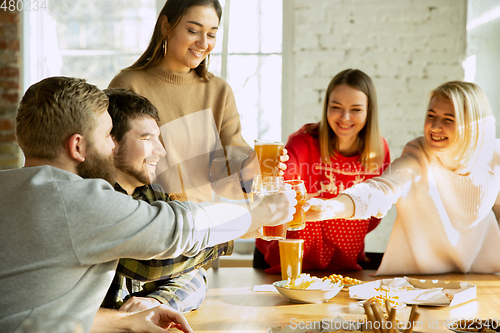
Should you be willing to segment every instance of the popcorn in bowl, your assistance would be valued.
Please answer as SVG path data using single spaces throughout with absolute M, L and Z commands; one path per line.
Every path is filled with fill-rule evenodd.
M 292 302 L 305 303 L 318 303 L 325 302 L 331 299 L 339 293 L 343 286 L 342 282 L 333 282 L 329 279 L 325 278 L 312 277 L 308 274 L 301 274 L 298 278 L 274 282 L 273 285 L 280 294 L 288 299 Z
M 303 273 L 295 279 L 288 279 L 287 283 L 283 288 L 295 289 L 316 290 L 329 289 L 333 289 L 341 285 L 341 281 L 334 282 L 327 277 L 323 278 L 319 278 L 314 276 L 311 277 L 309 274 Z

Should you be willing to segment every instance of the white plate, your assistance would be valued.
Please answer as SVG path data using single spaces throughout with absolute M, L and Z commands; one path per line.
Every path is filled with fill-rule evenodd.
M 356 284 L 344 284 L 344 286 L 342 290 L 343 291 L 349 291 L 349 288 L 352 287 L 361 285 L 367 282 L 362 282 L 364 283 Z
M 367 299 L 385 293 L 375 290 L 382 285 L 394 287 L 412 287 L 414 289 L 397 291 L 389 291 L 387 296 L 398 296 L 400 301 L 410 305 L 413 304 L 431 306 L 452 306 L 466 302 L 477 297 L 476 286 L 460 281 L 423 280 L 405 277 L 403 278 L 397 278 L 377 280 L 364 283 L 365 284 L 350 287 L 349 290 L 350 297 L 356 299 Z
M 304 303 L 320 303 L 325 302 L 331 299 L 337 295 L 344 286 L 341 284 L 334 288 L 330 289 L 309 290 L 303 289 L 292 289 L 283 287 L 287 284 L 287 280 L 283 280 L 272 283 L 280 294 L 288 299 L 293 302 Z

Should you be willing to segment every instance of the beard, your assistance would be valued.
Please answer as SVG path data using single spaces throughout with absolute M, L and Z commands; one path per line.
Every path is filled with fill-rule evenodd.
M 86 159 L 81 163 L 77 167 L 77 174 L 83 178 L 90 179 L 95 179 L 99 178 L 108 181 L 112 185 L 114 185 L 115 179 L 115 172 L 113 154 L 109 154 L 108 156 L 100 154 L 97 150 L 93 144 L 88 144 L 88 153 Z
M 114 165 L 116 169 L 126 174 L 134 179 L 142 185 L 151 185 L 151 184 L 155 177 L 154 175 L 150 175 L 145 164 L 143 164 L 143 168 L 135 168 L 128 163 L 129 160 L 125 146 L 126 145 L 121 145 L 118 150 L 114 155 Z

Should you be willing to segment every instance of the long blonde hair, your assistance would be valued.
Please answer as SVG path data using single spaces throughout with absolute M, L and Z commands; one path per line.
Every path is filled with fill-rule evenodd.
M 452 81 L 444 84 L 433 90 L 429 95 L 429 105 L 434 97 L 440 97 L 449 100 L 453 105 L 455 113 L 455 125 L 457 130 L 454 142 L 451 143 L 450 150 L 455 158 L 456 168 L 455 172 L 462 173 L 469 172 L 474 164 L 481 159 L 481 152 L 496 138 L 495 119 L 486 95 L 482 89 L 476 84 L 468 82 L 458 81 Z
M 361 91 L 367 96 L 368 102 L 366 123 L 362 130 L 358 133 L 358 137 L 360 161 L 366 171 L 371 171 L 376 172 L 382 167 L 384 156 L 384 149 L 382 139 L 379 132 L 377 98 L 374 85 L 370 77 L 362 71 L 355 69 L 346 69 L 335 76 L 330 82 L 326 91 L 322 117 L 319 128 L 319 139 L 322 162 L 329 163 L 336 158 L 336 153 L 338 146 L 336 135 L 329 125 L 327 117 L 330 93 L 338 86 L 346 85 Z
M 167 0 L 159 15 L 148 47 L 135 63 L 125 70 L 145 70 L 159 64 L 163 58 L 163 52 L 164 42 L 166 38 L 162 33 L 162 17 L 165 16 L 169 23 L 169 28 L 166 34 L 168 35 L 179 23 L 189 8 L 195 6 L 205 6 L 214 8 L 216 12 L 220 22 L 222 14 L 222 10 L 218 0 Z M 209 55 L 193 70 L 202 78 L 206 81 L 209 81 L 208 74 L 208 61 Z

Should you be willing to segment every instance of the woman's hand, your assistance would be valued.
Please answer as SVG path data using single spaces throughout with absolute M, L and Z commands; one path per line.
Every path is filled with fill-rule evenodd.
M 342 194 L 338 196 L 338 197 L 326 200 L 315 198 L 308 199 L 304 205 L 303 208 L 305 212 L 305 221 L 318 221 L 332 219 L 345 218 L 349 218 L 353 217 L 355 208 L 352 199 L 348 195 Z
M 280 156 L 278 165 L 279 171 L 279 176 L 283 176 L 284 175 L 284 171 L 287 169 L 287 165 L 283 162 L 287 162 L 289 159 L 289 157 L 287 153 L 287 149 L 283 148 L 282 153 Z
M 303 205 L 303 209 L 305 213 L 305 220 L 310 222 L 311 221 L 319 221 L 324 220 L 331 219 L 330 214 L 331 214 L 327 200 L 318 199 L 316 198 L 312 198 L 307 200 L 305 204 Z

